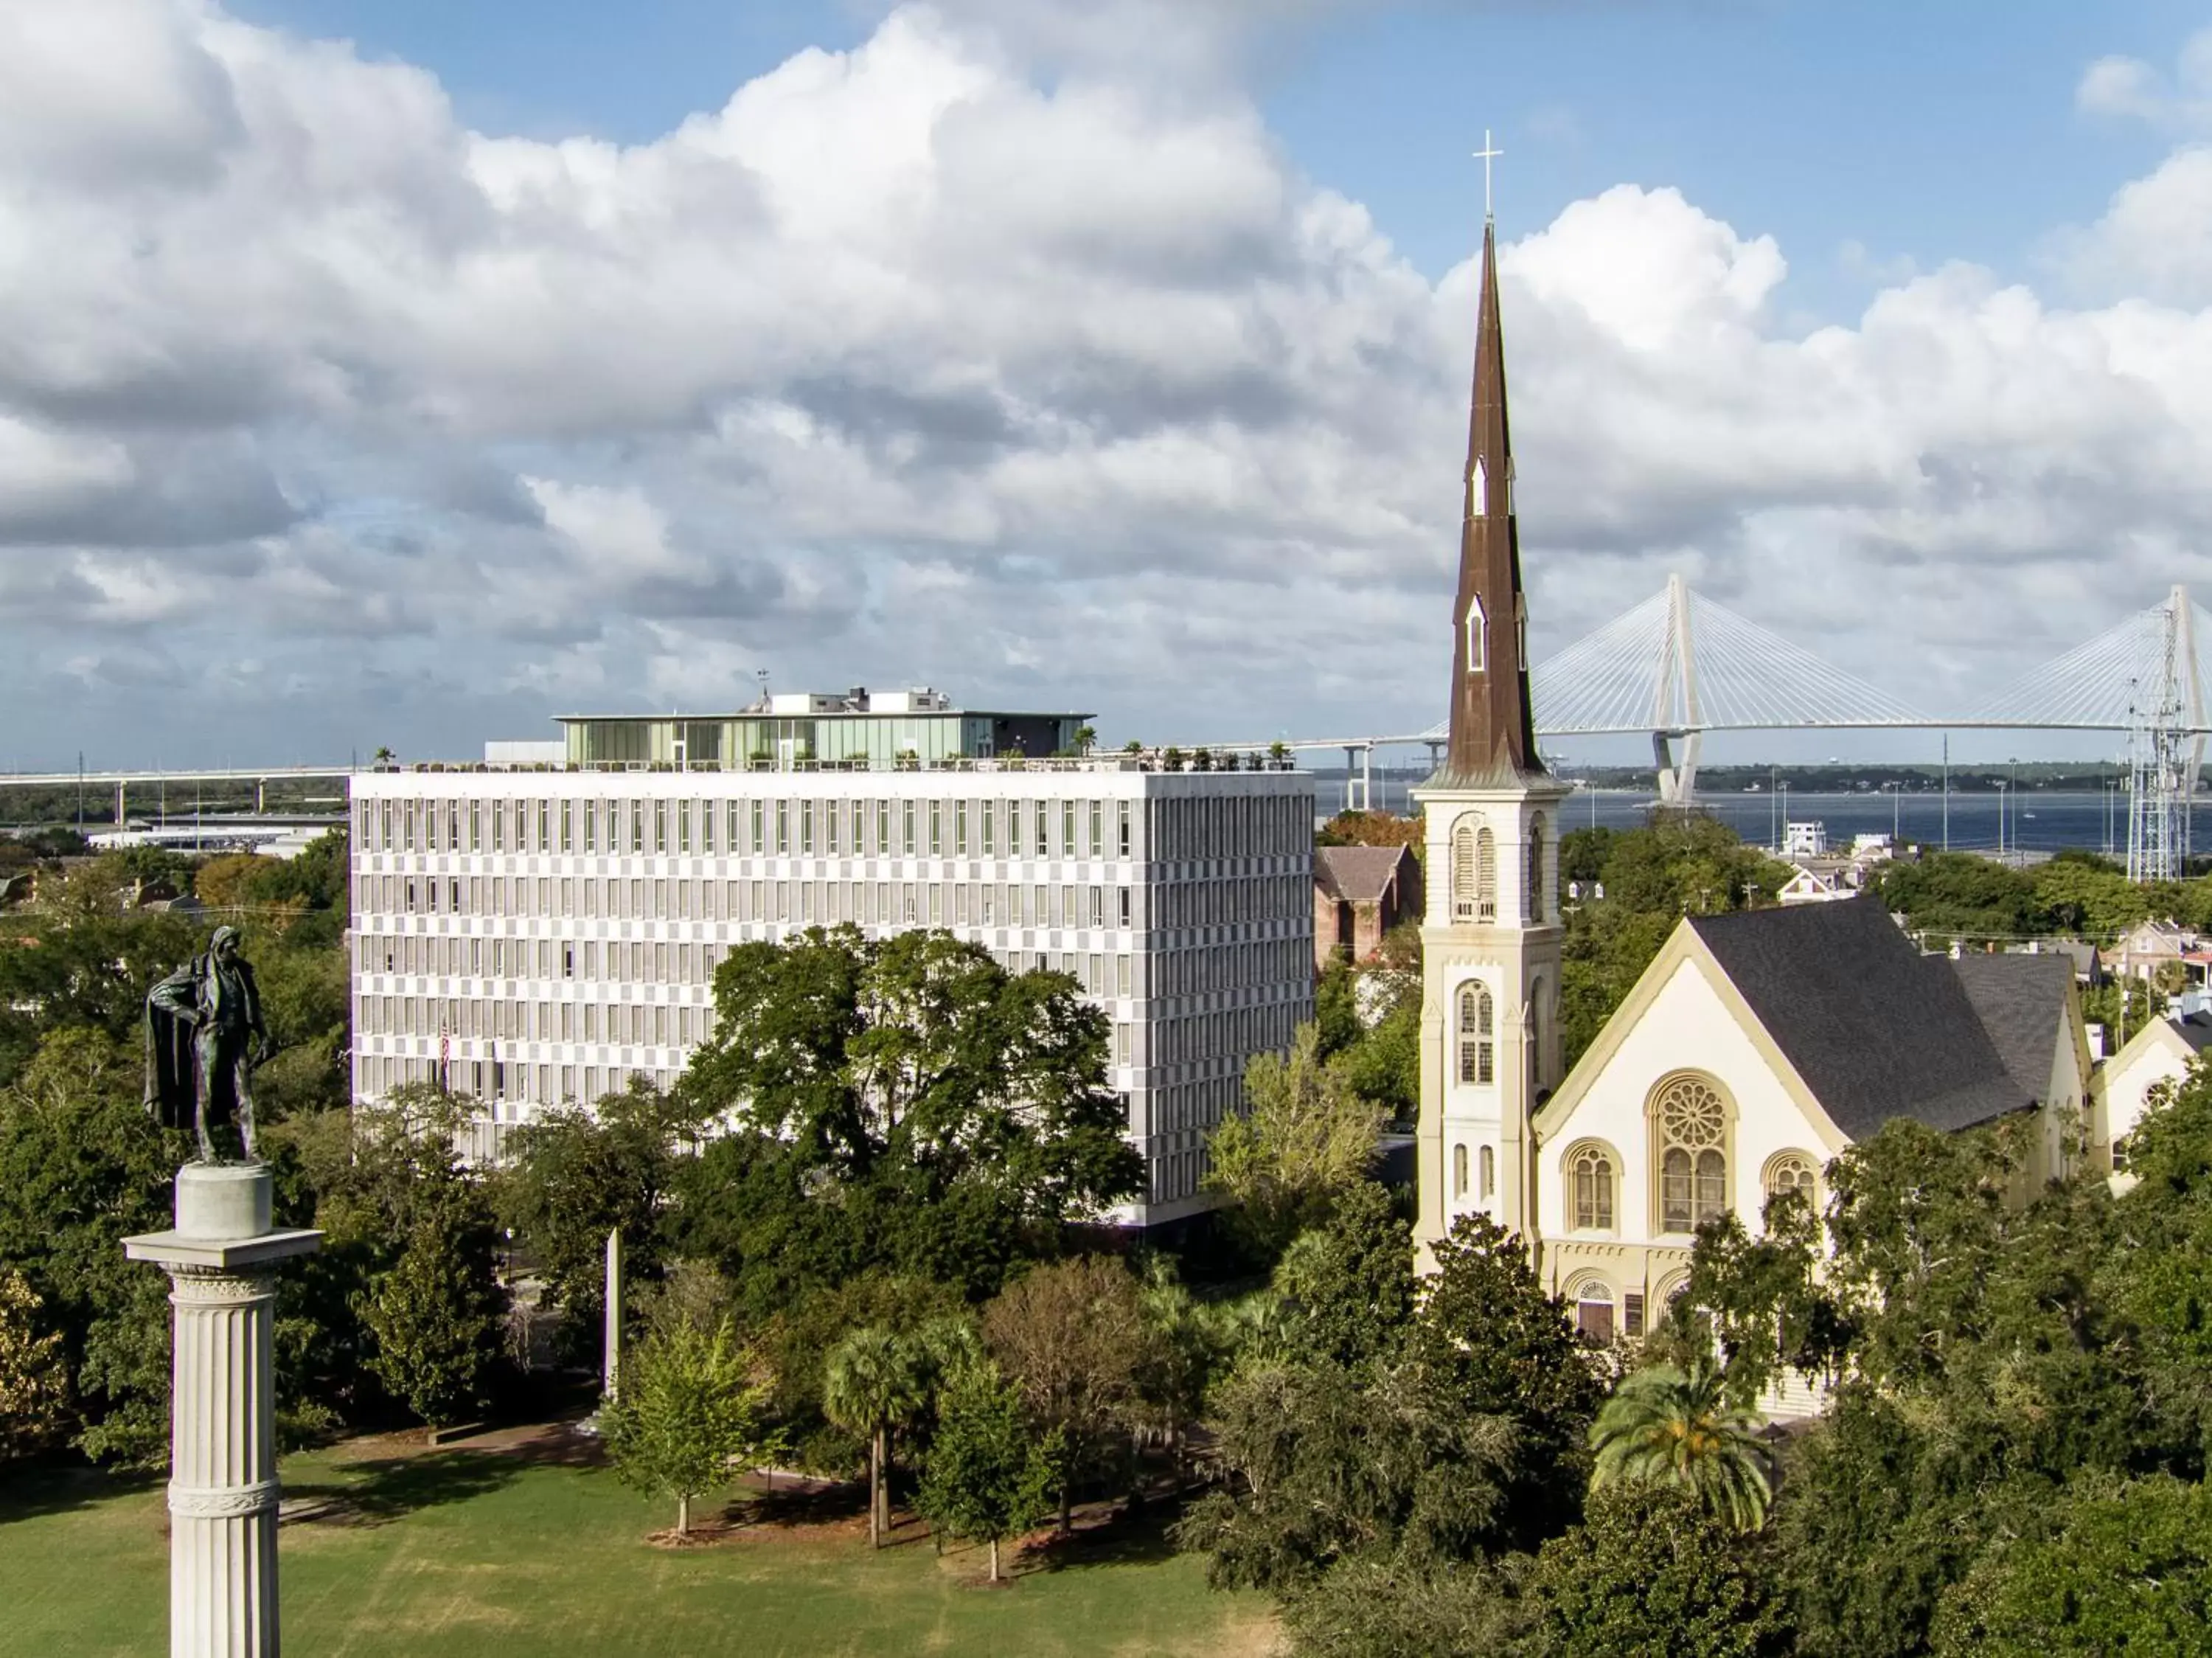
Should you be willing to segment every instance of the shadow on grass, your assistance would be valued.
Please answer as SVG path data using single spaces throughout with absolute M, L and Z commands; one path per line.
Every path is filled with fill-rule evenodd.
M 340 1479 L 286 1480 L 280 1523 L 359 1527 L 382 1525 L 421 1509 L 477 1497 L 510 1484 L 527 1465 L 526 1459 L 511 1453 L 453 1451 L 410 1457 L 378 1459 L 340 1465 Z
M 1089 1513 L 1079 1510 L 1072 1534 L 1036 1536 L 1021 1552 L 1023 1571 L 1060 1571 L 1107 1565 L 1154 1565 L 1164 1563 L 1180 1552 L 1168 1533 L 1186 1506 L 1182 1498 L 1153 1496 L 1137 1508 L 1100 1505 Z
M 817 1527 L 842 1527 L 866 1518 L 868 1493 L 865 1482 L 792 1481 L 780 1481 L 772 1488 L 757 1489 L 727 1506 L 724 1517 L 732 1526 L 753 1526 L 790 1530 Z
M 157 1489 L 162 1478 L 154 1473 L 114 1472 L 84 1465 L 56 1464 L 17 1467 L 0 1475 L 0 1525 L 88 1509 L 115 1498 Z

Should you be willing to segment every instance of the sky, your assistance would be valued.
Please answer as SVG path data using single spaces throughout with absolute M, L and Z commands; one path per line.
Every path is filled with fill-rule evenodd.
M 1685 573 L 1698 591 L 1927 710 L 1962 710 L 2185 581 L 2212 585 L 2212 6 L 1571 0 L 1387 5 L 1325 0 L 941 0 L 935 6 L 558 0 L 76 0 L 0 14 L 0 767 L 337 759 L 387 743 L 406 757 L 469 757 L 486 737 L 548 735 L 556 712 L 734 707 L 755 690 L 933 684 L 969 704 L 1094 708 L 1104 738 L 1182 741 L 1419 728 L 1443 706 L 1486 129 L 1503 149 L 1495 188 L 1533 644 L 1547 655 Z M 1832 747 L 1932 759 L 1934 737 L 1716 742 L 1708 759 Z

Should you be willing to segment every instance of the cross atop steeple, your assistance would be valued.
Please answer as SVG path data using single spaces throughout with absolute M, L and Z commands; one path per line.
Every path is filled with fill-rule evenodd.
M 1502 158 L 1505 152 L 1495 147 L 1490 130 L 1486 129 L 1483 149 L 1473 153 L 1474 158 L 1482 161 L 1484 168 L 1486 225 L 1493 219 L 1492 163 L 1494 159 Z
M 1454 637 L 1449 748 L 1440 782 L 1460 785 L 1502 783 L 1544 772 L 1534 736 L 1526 657 L 1526 607 L 1522 584 L 1496 261 L 1494 222 L 1486 220 L 1458 589 L 1453 613 Z

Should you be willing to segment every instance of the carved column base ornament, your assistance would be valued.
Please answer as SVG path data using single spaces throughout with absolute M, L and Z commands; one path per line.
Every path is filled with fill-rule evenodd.
M 276 1539 L 279 1493 L 274 1441 L 273 1332 L 277 1265 L 319 1247 L 320 1232 L 270 1230 L 270 1174 L 264 1166 L 190 1164 L 177 1176 L 175 1230 L 125 1240 L 128 1257 L 160 1264 L 173 1277 L 173 1363 L 171 1484 L 171 1658 L 274 1658 L 279 1651 Z

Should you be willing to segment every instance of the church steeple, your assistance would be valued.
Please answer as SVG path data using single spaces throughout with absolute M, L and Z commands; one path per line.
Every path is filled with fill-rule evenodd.
M 1486 218 L 1458 590 L 1454 610 L 1454 660 L 1448 748 L 1439 782 L 1462 786 L 1500 783 L 1544 773 L 1534 736 L 1526 654 L 1526 606 L 1522 585 L 1492 222 Z

